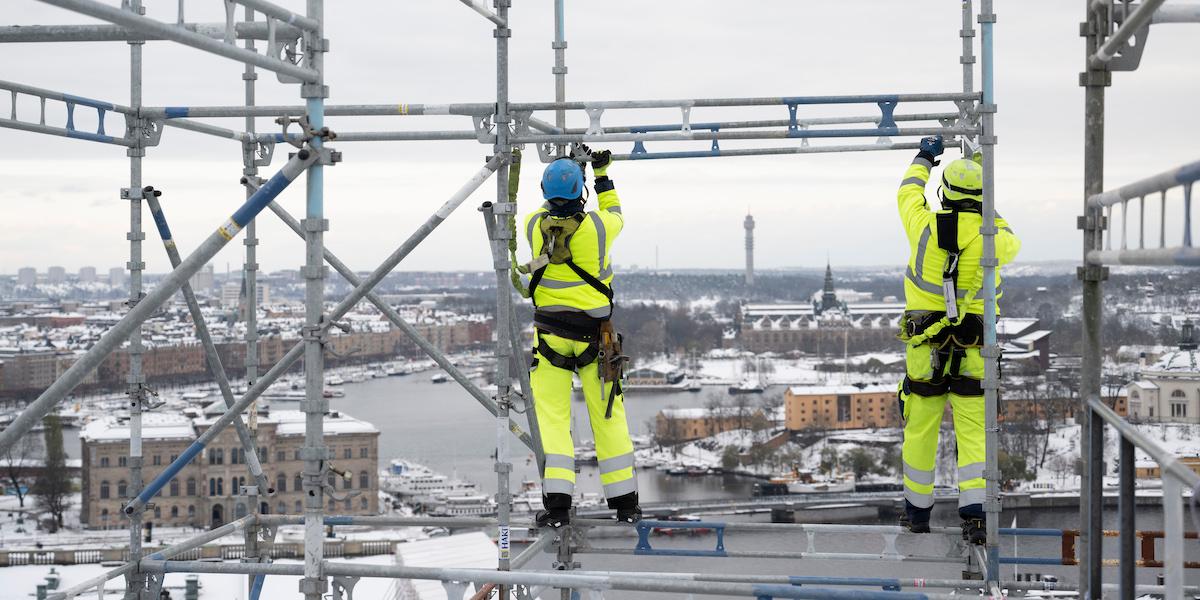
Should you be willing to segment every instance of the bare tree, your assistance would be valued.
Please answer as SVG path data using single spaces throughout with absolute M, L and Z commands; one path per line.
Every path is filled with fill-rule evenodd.
M 665 411 L 659 414 L 654 433 L 654 440 L 661 447 L 667 447 L 671 448 L 674 455 L 678 455 L 678 445 L 683 442 L 686 434 L 684 423 L 681 419 L 674 417 Z
M 42 472 L 35 482 L 33 492 L 41 507 L 53 514 L 55 527 L 53 532 L 64 526 L 63 517 L 70 505 L 71 481 L 66 466 L 66 459 L 62 435 L 61 423 L 58 416 L 52 414 L 44 418 L 45 458 Z
M 738 429 L 746 430 L 751 411 L 751 400 L 747 394 L 737 394 L 733 396 L 733 403 Z
M 704 405 L 705 411 L 705 420 L 707 430 L 711 436 L 723 430 L 724 412 L 724 407 L 721 395 L 716 393 L 710 393 L 707 397 Z
M 11 485 L 18 498 L 19 507 L 24 508 L 25 504 L 25 498 L 28 494 L 28 480 L 41 454 L 41 449 L 39 441 L 35 435 L 27 434 L 22 437 L 3 454 L 2 476 L 5 481 Z

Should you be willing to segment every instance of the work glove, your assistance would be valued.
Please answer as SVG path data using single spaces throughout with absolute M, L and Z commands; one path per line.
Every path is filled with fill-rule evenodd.
M 942 145 L 942 136 L 933 137 L 931 136 L 927 138 L 920 138 L 920 154 L 928 154 L 930 157 L 941 156 L 946 147 Z
M 607 167 L 611 164 L 611 151 L 607 150 L 591 153 L 592 160 L 591 163 L 594 175 L 598 178 L 606 176 Z

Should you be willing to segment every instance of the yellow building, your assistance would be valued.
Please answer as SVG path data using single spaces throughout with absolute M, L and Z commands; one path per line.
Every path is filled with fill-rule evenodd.
M 862 387 L 842 385 L 838 386 L 793 386 L 786 391 L 784 398 L 786 428 L 791 431 L 842 429 L 856 429 L 900 426 L 900 415 L 895 386 L 874 385 Z

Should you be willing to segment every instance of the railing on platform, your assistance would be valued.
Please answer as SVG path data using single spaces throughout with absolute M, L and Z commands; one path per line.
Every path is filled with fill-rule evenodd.
M 1100 427 L 1111 426 L 1119 436 L 1120 524 L 1118 536 L 1120 545 L 1120 580 L 1123 597 L 1132 597 L 1135 580 L 1135 567 L 1149 558 L 1150 562 L 1145 566 L 1162 566 L 1165 570 L 1164 582 L 1168 598 L 1183 598 L 1184 568 L 1190 566 L 1185 560 L 1184 537 L 1196 537 L 1195 533 L 1186 534 L 1184 519 L 1184 490 L 1191 491 L 1194 503 L 1195 494 L 1200 493 L 1200 477 L 1165 448 L 1148 437 L 1102 402 L 1097 396 L 1086 400 L 1092 416 L 1101 420 Z M 1141 536 L 1143 552 L 1142 560 L 1135 559 L 1135 550 L 1138 540 L 1134 503 L 1135 465 L 1135 450 L 1140 450 L 1158 465 L 1162 480 L 1164 523 L 1163 531 L 1164 549 L 1162 561 L 1155 560 L 1153 541 L 1157 536 Z M 1098 571 L 1105 562 L 1099 552 L 1088 556 L 1091 568 Z M 1093 514 L 1091 535 L 1099 537 L 1106 533 L 1097 525 L 1103 521 Z

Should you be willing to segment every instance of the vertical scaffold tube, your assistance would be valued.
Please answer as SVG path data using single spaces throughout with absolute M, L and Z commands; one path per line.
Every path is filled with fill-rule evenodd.
M 246 257 L 242 266 L 246 288 L 246 387 L 254 385 L 258 377 L 258 219 L 246 224 L 246 237 L 242 242 L 246 247 Z M 254 140 L 256 129 L 253 116 L 247 116 L 243 126 L 249 135 L 241 147 L 241 174 L 258 182 L 258 168 L 256 152 L 258 145 Z M 259 76 L 253 65 L 247 62 L 246 69 L 240 76 L 244 80 L 246 107 L 254 106 L 254 86 Z M 251 444 L 256 446 L 252 452 L 258 452 L 258 402 L 252 402 L 246 413 L 246 425 L 250 433 Z M 258 596 L 262 594 L 265 575 L 249 575 L 247 581 L 251 600 L 258 600 Z M 257 540 L 260 528 L 257 521 L 246 529 L 247 551 L 251 540 Z M 251 52 L 258 52 L 252 38 L 246 37 L 245 48 Z M 254 9 L 246 6 L 246 23 L 254 23 Z M 263 487 L 258 493 L 270 494 L 269 488 Z M 260 560 L 257 556 L 247 556 L 243 560 Z M 246 199 L 253 192 L 247 186 Z
M 488 227 L 496 277 L 495 366 L 496 402 L 498 410 L 496 416 L 496 459 L 498 519 L 498 571 L 510 570 L 510 513 L 511 509 L 510 478 L 511 464 L 508 460 L 508 427 L 511 396 L 509 322 L 512 318 L 509 278 L 510 263 L 507 241 L 512 234 L 507 225 L 507 215 L 515 211 L 516 205 L 509 199 L 509 169 L 504 168 L 497 170 L 497 190 L 496 203 L 483 213 Z M 509 143 L 508 81 L 509 71 L 509 38 L 512 31 L 505 25 L 497 25 L 494 32 L 496 43 L 496 137 L 494 153 L 506 162 L 510 161 L 512 149 Z M 495 0 L 496 13 L 502 22 L 507 23 L 510 0 Z M 502 585 L 498 589 L 498 600 L 508 600 L 511 587 Z
M 1088 600 L 1101 597 L 1101 570 L 1099 566 L 1102 537 L 1099 530 L 1102 497 L 1093 498 L 1095 488 L 1102 482 L 1102 473 L 1095 471 L 1094 457 L 1102 455 L 1102 444 L 1097 445 L 1095 431 L 1102 431 L 1102 422 L 1089 407 L 1089 399 L 1100 396 L 1102 299 L 1101 286 L 1106 274 L 1104 267 L 1087 264 L 1088 252 L 1102 248 L 1103 222 L 1102 208 L 1088 206 L 1087 197 L 1103 192 L 1104 131 L 1105 89 L 1109 80 L 1109 74 L 1105 67 L 1092 68 L 1086 59 L 1100 46 L 1107 23 L 1097 11 L 1091 10 L 1091 0 L 1085 0 L 1085 70 L 1080 78 L 1085 90 L 1084 167 L 1083 267 L 1079 271 L 1082 282 L 1082 341 L 1083 355 L 1080 376 L 1079 394 L 1082 418 L 1081 453 L 1082 465 L 1080 503 L 1079 577 L 1081 598 Z
M 983 255 L 981 259 L 984 282 L 984 339 L 985 375 L 983 384 L 985 400 L 986 478 L 986 494 L 985 507 L 988 563 L 986 572 L 990 583 L 999 582 L 999 566 L 998 525 L 1000 513 L 998 451 L 999 428 L 998 423 L 999 364 L 1000 354 L 996 338 L 996 279 L 998 263 L 996 256 L 995 237 L 997 230 L 995 223 L 995 204 L 996 198 L 994 117 L 996 109 L 994 94 L 994 74 L 993 29 L 996 18 L 992 0 L 982 0 L 980 18 L 982 33 L 981 43 L 983 96 L 980 111 L 982 115 L 982 133 L 980 137 L 983 156 L 983 226 L 980 230 L 983 237 Z
M 142 241 L 145 237 L 142 227 L 142 160 L 145 154 L 142 135 L 146 122 L 138 116 L 132 116 L 134 146 L 126 150 L 130 161 L 130 182 L 127 195 L 130 203 L 129 258 L 129 304 L 131 312 L 142 299 L 142 275 L 145 267 L 142 257 Z M 143 489 L 142 414 L 146 393 L 143 363 L 142 329 L 139 325 L 132 330 L 128 339 L 129 370 L 127 379 L 130 419 L 130 434 L 128 463 L 130 471 L 129 495 L 136 497 Z M 130 107 L 135 111 L 140 110 L 142 99 L 143 52 L 144 40 L 132 39 L 128 42 L 130 50 Z M 141 558 L 142 546 L 143 511 L 139 509 L 127 515 L 129 519 L 130 560 L 136 562 Z M 126 600 L 136 599 L 145 584 L 145 575 L 138 569 L 128 575 L 125 596 Z M 126 8 L 139 16 L 142 11 L 142 0 L 132 0 Z
M 306 318 L 303 338 L 305 343 L 304 356 L 306 391 L 303 409 L 306 427 L 302 455 L 304 462 L 303 488 L 305 493 L 305 518 L 304 535 L 305 545 L 304 578 L 299 585 L 306 600 L 321 600 L 327 586 L 322 567 L 324 542 L 323 536 L 324 478 L 330 457 L 324 442 L 323 425 L 328 401 L 323 397 L 324 375 L 324 357 L 322 320 L 324 292 L 323 232 L 328 228 L 323 212 L 323 165 L 320 159 L 307 171 L 306 217 L 302 224 L 306 234 L 306 259 L 303 271 L 306 282 Z M 318 132 L 323 127 L 325 90 L 323 82 L 323 0 L 307 0 L 307 16 L 321 24 L 317 32 L 307 32 L 304 37 L 308 67 L 318 73 L 318 82 L 302 86 L 302 95 L 305 99 L 309 126 Z M 316 137 L 312 143 L 319 154 L 323 142 Z
M 555 76 L 555 101 L 559 103 L 565 102 L 566 98 L 565 91 L 565 79 L 568 71 L 565 61 L 565 52 L 567 45 L 565 38 L 565 0 L 554 0 L 555 36 L 552 45 L 555 55 L 555 64 L 551 71 Z M 555 123 L 560 132 L 566 129 L 565 110 L 560 108 L 556 110 Z M 565 148 L 559 144 L 557 152 L 561 155 Z
M 963 74 L 963 93 L 970 93 L 974 91 L 974 68 L 975 58 L 973 48 L 973 41 L 975 36 L 973 0 L 962 0 L 962 29 L 959 34 L 962 39 L 962 52 L 960 58 Z
M 246 294 L 245 299 L 245 342 L 246 352 L 244 360 L 246 386 L 252 386 L 258 377 L 258 363 L 257 305 L 258 307 L 256 250 L 258 243 L 256 220 L 247 225 L 244 239 L 245 255 L 243 268 Z M 257 182 L 258 168 L 256 162 L 257 145 L 254 139 L 256 120 L 252 115 L 244 118 L 244 130 L 251 135 L 243 143 L 243 175 Z M 245 106 L 253 106 L 256 102 L 256 68 L 248 62 L 243 71 Z M 257 402 L 250 404 L 247 413 L 247 425 L 254 453 L 257 454 Z M 248 584 L 251 600 L 258 600 L 266 575 L 248 576 Z M 256 520 L 246 531 L 247 550 L 258 537 L 260 529 Z M 255 20 L 255 9 L 245 7 L 245 21 L 252 24 Z M 256 52 L 256 45 L 253 39 L 247 38 L 243 47 L 252 52 Z M 242 559 L 256 562 L 261 560 L 256 553 Z M 271 491 L 268 487 L 261 487 L 260 494 L 269 496 Z M 260 509 L 256 506 L 253 512 L 259 515 Z M 253 192 L 247 187 L 246 198 Z

